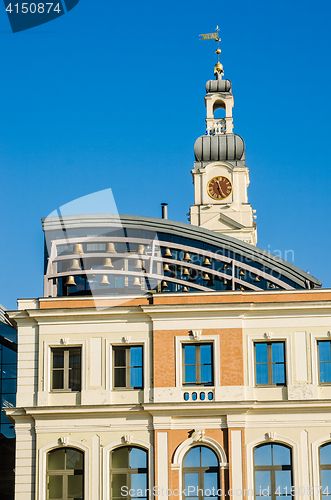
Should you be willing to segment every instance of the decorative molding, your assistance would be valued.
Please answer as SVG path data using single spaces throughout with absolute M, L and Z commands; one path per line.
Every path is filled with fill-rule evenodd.
M 203 440 L 205 432 L 204 430 L 199 430 L 201 431 L 195 431 L 192 435 L 193 442 L 201 442 Z
M 121 439 L 122 439 L 122 443 L 125 444 L 131 444 L 132 442 L 133 436 L 131 435 L 123 435 Z
M 128 343 L 126 344 L 130 343 L 131 339 L 131 336 L 124 336 L 123 338 L 122 336 L 122 342 L 124 343 Z
M 69 438 L 67 437 L 60 437 L 58 440 L 59 447 L 60 446 L 67 446 L 68 444 Z
M 68 345 L 69 341 L 69 339 L 67 338 L 62 338 L 60 341 L 61 344 L 64 345 Z
M 190 332 L 192 335 L 194 340 L 196 341 L 200 341 L 201 339 L 202 331 L 200 330 L 191 330 L 191 332 Z
M 265 440 L 270 441 L 274 441 L 276 437 L 276 433 L 274 432 L 269 432 L 265 434 Z
M 264 338 L 269 339 L 271 339 L 272 335 L 272 332 L 265 332 L 264 334 Z
M 327 336 L 330 337 L 331 337 L 331 332 L 329 331 L 327 331 Z

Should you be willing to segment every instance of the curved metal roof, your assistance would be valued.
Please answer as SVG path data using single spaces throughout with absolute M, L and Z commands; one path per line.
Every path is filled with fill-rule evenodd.
M 49 218 L 42 220 L 48 247 L 48 265 L 45 275 L 45 284 L 62 279 L 62 286 L 69 275 L 78 276 L 84 275 L 84 280 L 90 280 L 89 275 L 98 276 L 126 277 L 126 288 L 134 279 L 141 278 L 160 285 L 158 291 L 182 291 L 187 289 L 199 291 L 222 290 L 250 290 L 312 288 L 321 288 L 320 281 L 292 264 L 265 251 L 237 239 L 196 226 L 164 219 L 127 215 L 90 214 Z M 84 272 L 70 268 L 68 262 L 73 259 L 82 259 L 82 255 L 75 254 L 72 246 L 78 243 L 84 244 Z M 108 257 L 118 261 L 122 259 L 121 269 L 107 268 L 103 265 L 94 267 L 89 264 Z M 117 248 L 112 255 L 106 248 L 108 242 L 114 242 Z M 53 296 L 60 293 L 51 287 L 44 294 Z M 133 265 L 139 261 L 143 264 L 141 269 Z M 107 293 L 112 293 L 111 283 L 109 289 L 101 288 Z M 144 248 L 143 254 L 136 249 L 140 246 Z M 185 258 L 185 252 L 189 252 L 189 260 Z M 163 270 L 170 266 L 169 273 Z M 60 270 L 54 270 L 57 264 Z M 171 255 L 167 255 L 167 248 Z

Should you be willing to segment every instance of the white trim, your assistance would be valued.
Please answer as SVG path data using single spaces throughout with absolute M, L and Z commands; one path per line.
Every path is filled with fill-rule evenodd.
M 128 446 L 128 444 L 124 443 L 122 439 L 114 441 L 103 448 L 103 493 L 102 500 L 111 500 L 110 493 L 110 453 L 115 449 L 122 446 Z M 151 491 L 154 486 L 154 458 L 152 453 L 153 449 L 151 444 L 145 441 L 132 437 L 132 439 L 129 446 L 132 447 L 136 446 L 145 449 L 148 453 L 148 464 L 147 468 L 148 480 L 148 487 Z
M 299 447 L 298 443 L 286 437 L 277 434 L 276 439 L 272 441 L 266 441 L 265 434 L 247 443 L 246 448 L 247 474 L 247 486 L 248 490 L 254 490 L 254 482 L 253 451 L 256 446 L 262 444 L 284 444 L 289 446 L 292 450 L 292 462 L 293 482 L 293 486 L 300 487 L 300 477 L 299 454 Z M 297 499 L 299 500 L 299 496 L 296 496 L 291 499 Z M 303 460 L 308 458 L 304 457 L 303 456 Z
M 149 338 L 135 338 L 131 336 L 130 342 L 123 342 L 123 337 L 114 339 L 106 339 L 106 390 L 112 391 L 114 389 L 113 384 L 113 364 L 112 347 L 115 346 L 131 347 L 138 346 L 143 346 L 143 376 L 144 380 L 143 389 L 136 389 L 139 390 L 147 390 L 147 394 L 149 394 L 150 384 L 150 365 Z
M 158 461 L 157 474 L 157 486 L 160 488 L 164 488 L 164 491 L 167 492 L 169 485 L 169 475 L 168 452 L 168 432 L 156 432 L 157 442 L 157 457 Z M 170 497 L 165 493 L 163 496 L 164 499 L 168 499 Z
M 90 482 L 90 449 L 86 446 L 79 442 L 73 441 L 68 438 L 66 446 L 59 446 L 59 442 L 54 442 L 46 445 L 39 450 L 38 455 L 38 500 L 47 500 L 47 485 L 46 481 L 47 473 L 47 465 L 46 461 L 47 453 L 54 449 L 58 449 L 71 447 L 76 448 L 84 452 L 84 500 L 89 500 L 90 496 L 89 486 Z
M 101 498 L 100 491 L 100 438 L 96 433 L 92 439 L 92 479 L 91 477 L 92 497 L 93 499 L 97 499 Z
M 317 386 L 319 386 L 319 373 L 318 358 L 318 354 L 317 341 L 320 340 L 326 340 L 331 341 L 331 339 L 327 332 L 321 332 L 319 333 L 311 333 L 310 336 L 311 351 L 312 373 L 312 383 Z
M 213 387 L 220 386 L 220 356 L 219 335 L 201 335 L 199 342 L 195 340 L 192 335 L 187 335 L 185 336 L 175 336 L 175 347 L 176 369 L 176 387 L 178 388 L 185 387 L 189 388 L 194 387 L 198 387 L 203 388 L 203 386 L 183 386 L 183 375 L 182 371 L 183 361 L 183 354 L 182 344 L 197 343 L 201 344 L 208 343 L 213 343 L 213 364 L 214 382 L 214 386 L 208 387 L 211 391 Z
M 242 450 L 242 430 L 230 430 L 231 442 L 231 484 L 233 493 L 232 498 L 243 499 L 243 473 Z M 237 494 L 238 490 L 241 494 Z
M 320 500 L 321 497 L 318 488 L 320 480 L 319 467 L 320 469 L 319 456 L 319 448 L 323 445 L 328 443 L 331 444 L 331 437 L 330 433 L 327 434 L 311 443 L 312 462 L 313 466 L 312 484 L 314 493 L 313 500 Z
M 71 339 L 64 345 L 60 340 L 56 341 L 43 341 L 43 363 L 44 367 L 43 374 L 43 391 L 47 393 L 51 393 L 51 347 L 62 347 L 66 348 L 77 347 L 81 347 L 81 391 L 86 390 L 87 386 L 86 375 L 87 347 L 87 340 Z
M 265 336 L 262 332 L 261 334 L 248 335 L 247 338 L 248 379 L 248 386 L 258 388 L 260 387 L 255 385 L 255 365 L 254 346 L 254 342 L 258 342 L 262 341 L 266 342 L 283 341 L 285 342 L 285 362 L 286 384 L 287 387 L 293 384 L 293 374 L 292 351 L 292 337 L 290 334 L 278 333 L 273 333 L 271 338 L 265 338 Z
M 171 467 L 172 470 L 179 470 L 179 491 L 183 491 L 182 479 L 183 463 L 185 454 L 194 446 L 206 446 L 212 449 L 216 454 L 218 458 L 219 462 L 219 473 L 220 481 L 222 480 L 221 469 L 228 468 L 228 464 L 226 454 L 224 450 L 220 444 L 212 438 L 204 436 L 202 432 L 199 441 L 197 441 L 192 437 L 187 439 L 180 444 L 175 451 L 172 462 Z M 224 485 L 221 485 L 221 488 L 224 488 Z

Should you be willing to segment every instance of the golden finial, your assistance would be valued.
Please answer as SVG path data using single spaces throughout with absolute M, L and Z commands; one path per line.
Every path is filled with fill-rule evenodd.
M 220 27 L 216 26 L 216 31 L 215 33 L 201 34 L 200 37 L 203 37 L 199 40 L 207 40 L 214 39 L 217 43 L 217 48 L 215 52 L 216 52 L 217 56 L 217 62 L 215 66 L 214 67 L 214 73 L 218 75 L 219 78 L 222 75 L 223 71 L 223 65 L 219 62 L 219 57 L 221 53 L 221 49 L 219 47 L 219 43 L 221 40 L 219 37 L 219 28 Z

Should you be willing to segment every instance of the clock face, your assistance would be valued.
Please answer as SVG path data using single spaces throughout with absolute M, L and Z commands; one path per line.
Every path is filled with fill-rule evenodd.
M 213 178 L 208 182 L 207 189 L 208 195 L 212 198 L 216 200 L 222 200 L 228 197 L 232 192 L 232 185 L 229 179 L 222 176 L 218 176 Z

